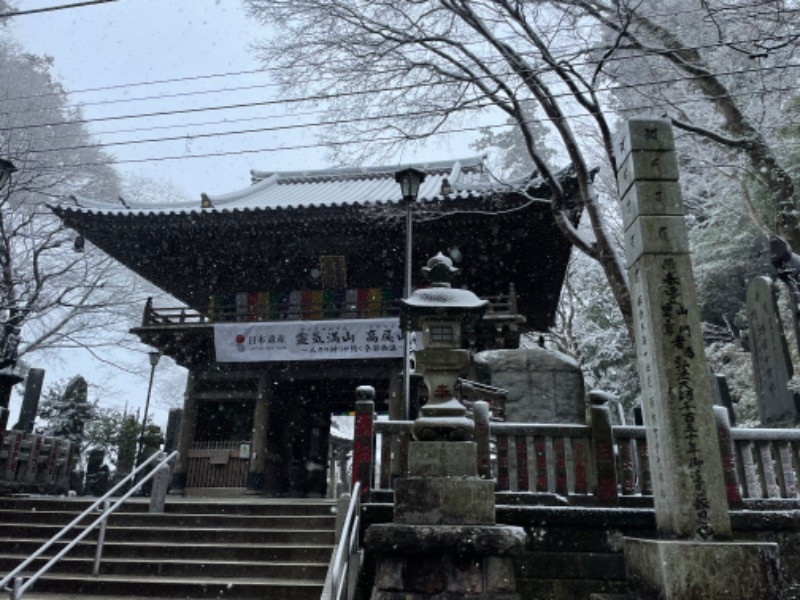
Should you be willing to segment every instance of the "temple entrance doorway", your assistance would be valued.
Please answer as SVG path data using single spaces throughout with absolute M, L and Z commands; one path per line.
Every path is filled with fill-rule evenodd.
M 336 379 L 326 380 L 285 381 L 277 383 L 273 394 L 269 415 L 267 431 L 267 448 L 265 470 L 265 493 L 269 496 L 308 497 L 325 497 L 327 493 L 329 441 L 332 414 L 346 413 L 354 410 L 354 392 L 357 386 L 364 384 L 363 380 Z M 386 398 L 389 382 L 376 382 L 383 393 L 378 397 Z
M 253 428 L 254 399 L 221 399 L 210 400 L 199 403 L 197 414 L 195 437 L 192 447 L 188 450 L 187 465 L 187 488 L 245 488 L 249 466 L 251 433 Z

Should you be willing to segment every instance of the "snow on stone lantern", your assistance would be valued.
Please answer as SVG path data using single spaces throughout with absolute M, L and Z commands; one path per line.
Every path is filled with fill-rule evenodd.
M 420 415 L 412 427 L 413 436 L 420 441 L 440 441 L 444 440 L 465 441 L 473 438 L 474 423 L 466 417 L 466 409 L 455 396 L 454 392 L 457 379 L 469 365 L 471 358 L 470 351 L 462 348 L 463 333 L 473 329 L 488 307 L 488 301 L 480 299 L 471 291 L 451 287 L 451 283 L 458 271 L 450 258 L 439 253 L 422 269 L 432 287 L 417 290 L 401 301 L 401 327 L 422 332 L 423 350 L 417 350 L 415 356 L 416 370 L 422 373 L 428 390 L 429 401 L 420 411 Z

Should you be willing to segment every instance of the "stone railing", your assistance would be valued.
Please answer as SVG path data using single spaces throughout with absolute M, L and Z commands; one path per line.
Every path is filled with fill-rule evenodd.
M 743 489 L 742 495 L 746 498 L 765 498 L 769 499 L 796 498 L 800 495 L 798 488 L 798 453 L 800 449 L 800 429 L 732 429 L 731 436 L 735 447 L 737 476 Z
M 612 426 L 607 406 L 599 402 L 590 407 L 589 425 L 558 425 L 482 422 L 476 413 L 479 471 L 481 462 L 485 463 L 484 475 L 495 480 L 499 503 L 566 503 L 578 505 L 632 506 L 652 503 L 652 487 L 645 428 L 634 426 Z M 752 429 L 730 428 L 725 409 L 717 406 L 715 412 L 728 501 L 732 507 L 752 504 L 782 506 L 789 500 L 800 500 L 800 429 Z M 370 418 L 368 406 L 356 407 L 362 411 L 356 442 L 354 476 L 379 499 L 381 491 L 391 491 L 393 481 L 407 473 L 407 452 L 410 441 L 410 421 L 376 421 Z M 482 427 L 489 433 L 484 436 L 479 433 Z

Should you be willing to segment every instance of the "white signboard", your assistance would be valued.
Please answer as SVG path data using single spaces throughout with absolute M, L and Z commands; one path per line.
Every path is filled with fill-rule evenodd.
M 397 358 L 403 356 L 403 341 L 398 318 L 381 318 L 338 321 L 249 322 L 216 324 L 213 329 L 217 362 L 310 361 L 318 360 L 388 358 Z

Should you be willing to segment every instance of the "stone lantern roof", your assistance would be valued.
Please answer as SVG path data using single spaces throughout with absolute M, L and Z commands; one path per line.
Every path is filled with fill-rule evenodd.
M 428 265 L 422 270 L 431 283 L 431 287 L 416 290 L 406 299 L 401 300 L 401 325 L 415 330 L 419 325 L 419 321 L 422 317 L 437 316 L 461 316 L 464 321 L 474 321 L 480 318 L 488 307 L 489 302 L 480 298 L 470 291 L 451 287 L 451 282 L 460 269 L 453 267 L 453 261 L 440 252 L 428 261 Z

